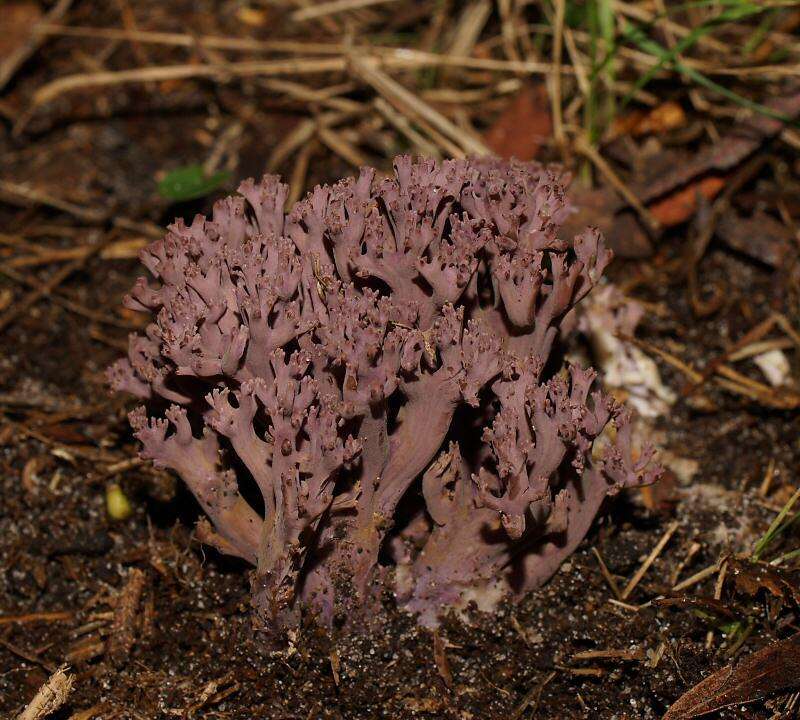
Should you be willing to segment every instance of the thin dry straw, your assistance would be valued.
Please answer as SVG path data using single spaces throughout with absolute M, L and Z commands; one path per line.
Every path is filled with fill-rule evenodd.
M 490 150 L 482 141 L 467 134 L 451 121 L 399 83 L 372 65 L 357 57 L 352 57 L 351 66 L 355 74 L 381 95 L 399 111 L 408 116 L 420 118 L 428 123 L 439 132 L 464 150 L 467 154 L 480 156 L 491 154 Z

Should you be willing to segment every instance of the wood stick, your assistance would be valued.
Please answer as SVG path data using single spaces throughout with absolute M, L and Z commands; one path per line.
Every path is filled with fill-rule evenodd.
M 12 624 L 24 624 L 38 622 L 54 622 L 70 620 L 72 617 L 72 613 L 65 611 L 53 611 L 47 612 L 30 613 L 17 615 L 4 615 L 0 616 L 0 626 Z
M 93 223 L 101 223 L 109 218 L 109 211 L 81 206 L 54 196 L 44 191 L 33 188 L 26 185 L 0 179 L 0 196 L 10 202 L 25 207 L 43 205 L 51 207 L 71 215 L 86 222 Z

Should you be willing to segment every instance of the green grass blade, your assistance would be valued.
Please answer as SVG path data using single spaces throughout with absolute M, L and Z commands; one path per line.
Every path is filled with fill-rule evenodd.
M 739 105 L 765 116 L 795 127 L 800 127 L 800 123 L 785 114 L 742 96 L 719 84 L 703 75 L 694 69 L 680 63 L 676 63 L 676 69 L 697 83 L 725 97 Z
M 777 536 L 791 524 L 800 514 L 796 513 L 794 517 L 787 523 L 784 522 L 792 508 L 800 497 L 800 489 L 799 487 L 773 520 L 768 529 L 756 544 L 751 559 L 757 562 Z
M 786 115 L 740 95 L 712 80 L 693 68 L 674 58 L 671 63 L 675 70 L 694 82 L 725 97 L 735 103 L 760 114 L 794 126 L 800 126 L 796 121 Z M 668 50 L 648 37 L 641 29 L 635 26 L 627 25 L 624 35 L 627 39 L 633 42 L 642 50 L 658 58 L 662 58 L 668 54 Z
M 176 169 L 168 173 L 158 184 L 158 191 L 161 196 L 172 201 L 179 202 L 205 197 L 222 185 L 227 181 L 230 175 L 228 172 L 222 171 L 207 176 L 201 165 L 195 164 Z
M 680 55 L 689 50 L 703 37 L 722 25 L 729 22 L 733 22 L 762 13 L 764 9 L 749 3 L 747 3 L 720 13 L 694 29 L 670 49 L 664 48 L 656 43 L 652 43 L 659 51 L 650 53 L 658 56 L 658 62 L 637 80 L 632 90 L 628 92 L 622 102 L 623 107 L 627 105 L 637 92 L 644 88 L 665 66 L 673 64 L 678 60 Z M 645 35 L 640 31 L 639 36 Z

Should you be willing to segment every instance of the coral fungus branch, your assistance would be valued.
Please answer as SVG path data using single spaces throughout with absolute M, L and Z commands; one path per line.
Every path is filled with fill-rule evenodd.
M 544 582 L 581 540 L 607 494 L 656 478 L 651 450 L 633 448 L 628 413 L 594 388 L 595 373 L 573 367 L 558 373 L 550 361 L 571 309 L 594 287 L 612 256 L 593 228 L 570 240 L 558 235 L 570 208 L 559 172 L 533 164 L 489 160 L 419 161 L 398 157 L 391 177 L 379 179 L 371 168 L 332 186 L 319 187 L 286 211 L 287 187 L 273 176 L 241 184 L 238 195 L 216 203 L 211 220 L 199 216 L 188 226 L 180 220 L 141 254 L 153 280 L 139 279 L 124 302 L 152 317 L 143 334 L 131 336 L 128 356 L 108 370 L 111 385 L 146 402 L 129 416 L 145 457 L 179 474 L 208 516 L 198 527 L 199 539 L 253 564 L 253 604 L 274 629 L 293 625 L 307 612 L 326 622 L 364 617 L 385 582 L 392 583 L 398 600 L 432 626 L 442 610 L 475 601 L 487 608 L 503 596 L 518 597 Z M 596 442 L 610 421 L 617 426 L 601 452 Z

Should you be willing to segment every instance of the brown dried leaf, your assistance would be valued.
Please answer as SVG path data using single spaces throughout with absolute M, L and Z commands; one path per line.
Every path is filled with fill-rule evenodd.
M 544 84 L 526 85 L 509 103 L 503 112 L 485 134 L 484 141 L 497 156 L 509 159 L 513 157 L 524 161 L 536 159 L 541 147 L 552 134 L 552 122 L 548 95 Z
M 29 30 L 41 19 L 42 11 L 37 2 L 14 2 L 3 5 L 3 20 L 0 24 L 0 62 L 7 58 L 28 40 Z
M 726 666 L 699 683 L 677 700 L 665 715 L 662 720 L 685 720 L 702 716 L 731 706 L 749 703 L 784 692 L 794 691 L 800 687 L 800 632 L 787 639 L 776 642 L 734 664 Z
M 792 600 L 796 605 L 800 605 L 800 573 L 776 567 L 763 563 L 756 563 L 737 558 L 730 558 L 730 574 L 738 591 L 750 596 L 756 595 L 763 588 L 772 595 L 784 601 Z
M 792 249 L 791 244 L 791 233 L 785 225 L 767 213 L 757 211 L 752 217 L 742 217 L 732 212 L 720 218 L 716 227 L 716 233 L 720 239 L 733 249 L 745 254 L 754 259 L 773 267 L 781 266 Z
M 598 227 L 603 233 L 610 247 L 618 257 L 629 258 L 641 258 L 650 256 L 653 251 L 652 243 L 637 221 L 633 212 L 626 210 L 618 212 L 620 205 L 618 197 L 612 189 L 606 187 L 590 190 L 576 185 L 569 189 L 576 211 L 565 222 L 562 228 L 565 236 L 575 235 L 589 225 Z

